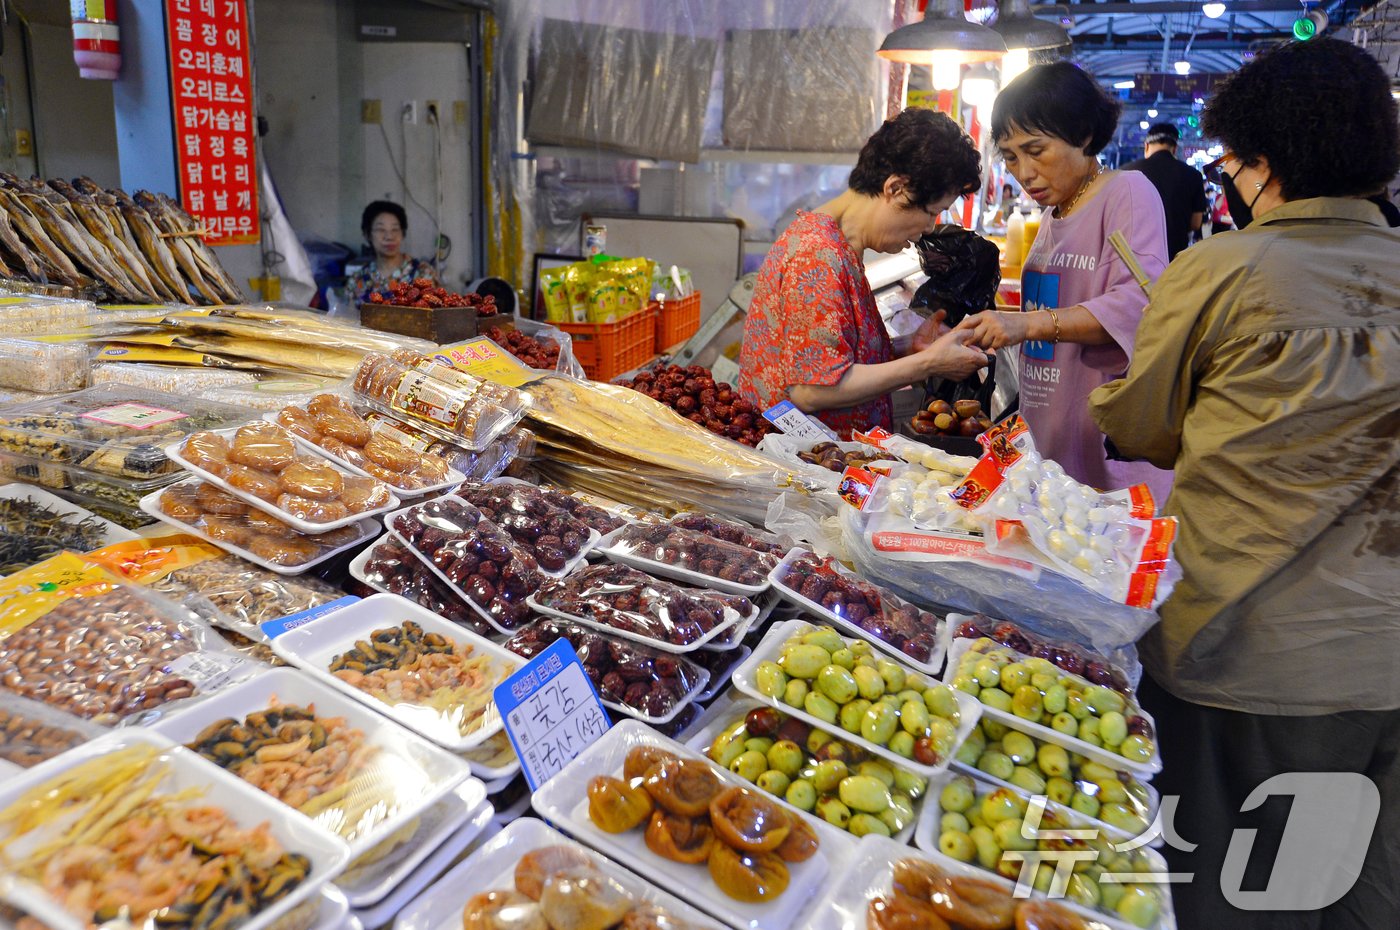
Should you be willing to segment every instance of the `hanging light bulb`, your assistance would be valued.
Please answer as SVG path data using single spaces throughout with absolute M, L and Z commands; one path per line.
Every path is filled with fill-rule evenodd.
M 1222 2 L 1207 2 L 1202 5 L 1202 12 L 1208 18 L 1213 19 L 1217 19 L 1224 15 L 1226 11 L 1226 5 Z
M 1001 82 L 1004 87 L 1029 68 L 1029 50 L 1024 48 L 1010 50 L 1001 62 Z
M 1159 111 L 1155 108 L 1149 108 L 1147 111 L 1147 115 L 1149 119 L 1155 119 L 1159 115 Z
M 921 20 L 903 26 L 886 36 L 877 54 L 888 60 L 910 64 L 936 65 L 939 54 L 948 53 L 960 63 L 999 59 L 1006 52 L 1006 45 L 1002 37 L 987 27 L 967 20 L 962 0 L 934 0 L 927 8 Z
M 1129 79 L 1114 82 L 1113 87 L 1118 90 L 1126 90 L 1134 88 L 1136 81 Z
M 995 74 L 987 64 L 978 64 L 969 68 L 962 82 L 962 98 L 968 105 L 980 108 L 990 107 L 996 96 L 998 88 Z
M 961 75 L 961 66 L 958 54 L 951 52 L 934 52 L 931 65 L 933 89 L 941 91 L 956 90 L 959 86 Z
M 1190 62 L 1186 60 L 1179 60 L 1174 63 L 1174 68 L 1177 74 L 1184 76 L 1189 74 L 1192 67 Z

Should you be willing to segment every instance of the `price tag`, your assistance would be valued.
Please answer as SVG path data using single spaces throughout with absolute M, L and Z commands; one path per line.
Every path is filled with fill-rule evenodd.
M 565 639 L 559 639 L 495 688 L 494 699 L 503 719 L 505 730 L 522 764 L 529 787 L 533 791 L 560 771 L 607 730 L 611 724 L 606 712 L 572 645 Z
M 790 401 L 783 401 L 763 412 L 763 416 L 783 433 L 801 439 L 815 441 L 833 441 L 839 439 L 838 435 L 818 420 L 802 412 Z
M 361 599 L 351 594 L 336 600 L 290 615 L 261 623 L 260 627 L 270 640 L 288 631 L 315 621 L 325 615 L 357 602 Z
M 458 370 L 483 380 L 487 380 L 511 387 L 517 387 L 539 378 L 540 374 L 524 364 L 489 338 L 483 336 L 441 348 L 435 356 Z
M 740 366 L 732 359 L 720 354 L 711 367 L 711 372 L 716 382 L 723 382 L 733 385 L 737 385 L 741 371 Z

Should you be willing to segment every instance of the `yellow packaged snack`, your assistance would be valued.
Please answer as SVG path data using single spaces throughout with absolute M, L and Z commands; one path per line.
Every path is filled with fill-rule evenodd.
M 574 322 L 564 276 L 564 268 L 553 268 L 541 271 L 539 284 L 546 313 L 546 319 L 550 322 Z
M 570 306 L 570 314 L 573 322 L 589 322 L 590 289 L 594 279 L 594 272 L 591 266 L 584 261 L 566 266 L 563 270 L 563 277 Z

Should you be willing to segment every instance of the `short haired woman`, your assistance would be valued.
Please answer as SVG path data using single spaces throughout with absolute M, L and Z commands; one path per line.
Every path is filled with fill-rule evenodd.
M 380 199 L 369 204 L 362 213 L 361 230 L 374 256 L 351 278 L 349 288 L 358 302 L 364 302 L 370 293 L 383 290 L 393 281 L 407 282 L 424 279 L 437 283 L 437 272 L 430 263 L 408 255 L 402 250 L 407 231 L 407 215 L 402 205 Z
M 993 350 L 1020 346 L 1020 410 L 1042 455 L 1058 462 L 1072 478 L 1107 491 L 1147 482 L 1160 503 L 1170 488 L 1171 475 L 1146 463 L 1109 461 L 1102 434 L 1086 414 L 1089 391 L 1124 373 L 1132 357 L 1135 335 L 1148 299 L 1108 239 L 1121 230 L 1150 279 L 1159 276 L 1167 262 L 1165 218 L 1159 193 L 1141 173 L 1103 171 L 1096 157 L 1113 137 L 1121 109 L 1088 74 L 1068 62 L 1034 66 L 1011 82 L 994 101 L 991 134 L 1007 167 L 1025 192 L 1045 209 L 1039 233 L 1022 269 L 1022 311 L 988 311 L 965 319 L 958 328 L 972 331 L 974 344 Z
M 894 428 L 891 391 L 936 376 L 960 381 L 988 364 L 986 353 L 964 345 L 971 334 L 941 332 L 939 315 L 916 334 L 913 353 L 897 359 L 866 277 L 862 254 L 867 250 L 896 254 L 934 227 L 937 217 L 958 197 L 975 192 L 980 185 L 980 156 L 965 133 L 946 114 L 912 108 L 887 121 L 867 140 L 849 177 L 848 190 L 811 212 L 801 211 L 765 257 L 745 321 L 738 388 L 744 399 L 764 410 L 786 399 L 846 437 L 855 429 Z

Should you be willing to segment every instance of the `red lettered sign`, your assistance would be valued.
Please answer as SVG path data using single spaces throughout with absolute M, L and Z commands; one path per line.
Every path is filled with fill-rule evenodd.
M 256 242 L 259 236 L 250 48 L 245 0 L 165 0 L 167 40 L 169 48 L 177 165 L 182 203 L 186 211 L 201 221 L 206 230 L 204 240 L 212 246 Z

